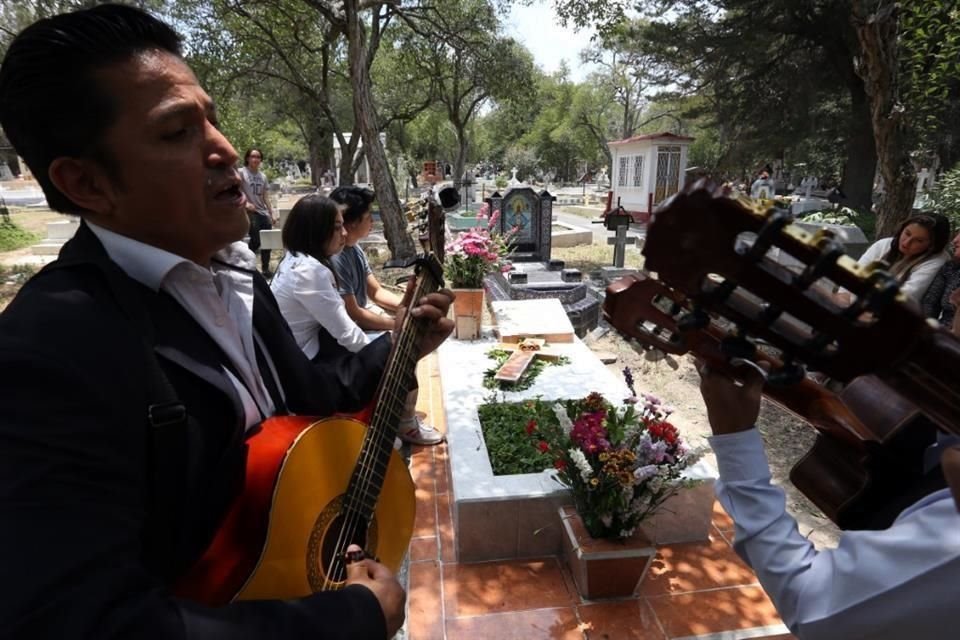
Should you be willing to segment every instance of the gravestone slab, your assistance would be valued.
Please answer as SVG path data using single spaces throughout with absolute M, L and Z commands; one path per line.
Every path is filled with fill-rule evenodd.
M 491 307 L 496 325 L 496 331 L 503 342 L 516 342 L 525 337 L 544 337 L 549 343 L 562 342 L 573 342 L 575 334 L 574 329 L 559 299 L 552 298 L 526 300 L 500 300 L 491 302 Z

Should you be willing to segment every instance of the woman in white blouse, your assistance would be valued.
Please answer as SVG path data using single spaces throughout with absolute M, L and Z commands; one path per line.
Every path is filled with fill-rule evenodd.
M 901 291 L 909 298 L 919 303 L 942 265 L 950 258 L 944 251 L 950 237 L 950 224 L 944 216 L 937 214 L 918 214 L 910 217 L 903 222 L 892 237 L 879 240 L 869 247 L 858 260 L 859 264 L 865 266 L 873 262 L 882 260 L 889 265 L 889 271 L 901 282 Z M 849 302 L 852 295 L 842 290 L 838 297 L 841 303 Z
M 282 239 L 286 252 L 278 267 L 271 283 L 271 288 L 299 346 L 309 358 L 314 359 L 321 351 L 321 342 L 328 338 L 320 331 L 321 327 L 344 348 L 357 352 L 370 342 L 370 338 L 348 315 L 338 289 L 335 273 L 330 266 L 329 258 L 343 248 L 346 235 L 340 206 L 329 198 L 319 195 L 309 195 L 298 201 L 291 210 L 282 230 Z

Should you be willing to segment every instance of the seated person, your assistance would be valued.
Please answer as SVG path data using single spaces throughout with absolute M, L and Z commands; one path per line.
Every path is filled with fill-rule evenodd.
M 298 347 L 243 238 L 249 226 L 235 150 L 218 128 L 215 106 L 181 56 L 180 38 L 169 26 L 137 8 L 106 4 L 37 21 L 13 39 L 0 66 L 0 124 L 39 182 L 51 207 L 83 218 L 79 228 L 55 261 L 26 283 L 0 318 L 0 564 L 7 578 L 0 586 L 0 629 L 7 638 L 174 639 L 389 638 L 404 619 L 404 590 L 388 569 L 369 559 L 352 563 L 345 588 L 296 599 L 235 602 L 215 608 L 174 596 L 170 587 L 201 556 L 246 480 L 246 436 L 268 417 L 290 413 L 322 416 L 361 409 L 371 399 L 385 366 L 390 340 L 380 340 L 364 350 L 311 363 Z M 409 313 L 428 322 L 420 353 L 436 347 L 452 331 L 447 291 L 419 299 Z
M 371 338 L 353 320 L 347 313 L 343 298 L 339 295 L 336 275 L 331 266 L 331 257 L 342 250 L 346 237 L 340 205 L 328 198 L 320 195 L 309 195 L 296 202 L 283 225 L 282 238 L 286 252 L 270 285 L 283 315 L 290 327 L 298 344 L 308 358 L 324 357 L 323 345 L 332 340 L 344 348 L 356 353 L 371 342 Z
M 957 322 L 956 308 L 960 300 L 960 234 L 953 240 L 952 258 L 940 268 L 922 299 L 921 304 L 925 315 L 936 320 L 943 326 L 952 330 L 955 334 L 960 335 L 960 322 Z
M 949 223 L 945 217 L 938 214 L 922 214 L 912 216 L 901 223 L 893 237 L 879 240 L 869 247 L 858 260 L 858 264 L 865 266 L 880 259 L 890 266 L 889 271 L 901 282 L 901 290 L 906 296 L 919 304 L 941 266 L 947 261 L 948 257 L 944 250 L 949 240 L 950 232 Z M 853 297 L 849 292 L 842 290 L 837 295 L 838 302 L 848 305 Z
M 380 311 L 395 312 L 401 301 L 401 297 L 383 287 L 373 273 L 363 249 L 359 246 L 359 242 L 371 232 L 373 223 L 372 211 L 373 193 L 366 189 L 354 186 L 341 186 L 331 192 L 330 198 L 344 206 L 342 213 L 346 233 L 345 246 L 339 253 L 330 258 L 339 283 L 339 291 L 343 299 L 347 313 L 361 329 L 367 332 L 389 331 L 394 325 L 394 319 Z M 399 428 L 399 437 L 409 443 L 419 445 L 434 445 L 443 441 L 443 434 L 431 426 L 424 423 L 416 411 L 417 389 L 409 393 Z
M 701 366 L 701 389 L 713 434 L 710 443 L 717 457 L 720 478 L 716 484 L 717 497 L 735 524 L 734 550 L 751 566 L 790 631 L 802 640 L 851 640 L 857 638 L 876 640 L 931 640 L 949 637 L 955 615 L 953 581 L 960 568 L 960 448 L 945 448 L 940 461 L 950 488 L 932 493 L 905 510 L 887 530 L 845 532 L 836 548 L 819 551 L 798 531 L 796 521 L 786 512 L 784 491 L 773 485 L 760 434 L 756 429 L 763 379 L 759 374 L 746 370 L 743 385 Z

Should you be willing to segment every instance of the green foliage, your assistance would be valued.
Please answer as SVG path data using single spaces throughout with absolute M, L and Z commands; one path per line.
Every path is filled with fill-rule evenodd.
M 525 432 L 525 428 L 532 420 L 541 424 L 552 417 L 552 410 L 549 404 L 538 400 L 514 403 L 495 403 L 485 404 L 478 407 L 479 420 L 493 470 L 494 475 L 508 475 L 540 472 L 551 467 L 551 461 L 542 454 Z
M 534 149 L 519 144 L 515 144 L 508 148 L 505 153 L 503 158 L 504 168 L 512 173 L 512 168 L 516 166 L 518 180 L 531 182 L 539 163 Z
M 496 380 L 495 376 L 499 369 L 514 352 L 501 349 L 491 349 L 486 355 L 493 360 L 494 364 L 484 372 L 483 386 L 488 389 L 502 391 L 522 391 L 530 388 L 536 379 L 546 366 L 567 364 L 571 361 L 566 356 L 561 356 L 555 360 L 549 361 L 542 358 L 534 358 L 525 370 L 517 382 L 513 383 Z
M 947 216 L 953 229 L 960 229 L 960 165 L 958 165 L 943 174 L 932 192 L 927 208 Z
M 940 144 L 945 126 L 952 122 L 955 131 L 960 114 L 960 36 L 960 4 L 955 0 L 927 0 L 902 4 L 899 47 L 903 97 L 913 126 L 920 138 L 920 142 L 933 149 Z
M 8 216 L 0 216 L 0 252 L 10 251 L 22 248 L 38 242 L 40 238 L 37 234 L 25 230 L 12 221 Z

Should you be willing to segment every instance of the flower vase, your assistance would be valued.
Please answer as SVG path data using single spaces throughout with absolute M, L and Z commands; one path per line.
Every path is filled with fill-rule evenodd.
M 484 298 L 484 288 L 475 289 L 452 289 L 456 297 L 453 303 L 453 317 L 455 324 L 454 335 L 457 340 L 477 340 L 480 336 L 481 322 Z
M 597 539 L 590 536 L 579 514 L 573 506 L 564 506 L 559 509 L 564 556 L 579 592 L 585 599 L 628 597 L 634 594 L 657 553 L 656 549 L 640 530 L 628 539 Z

